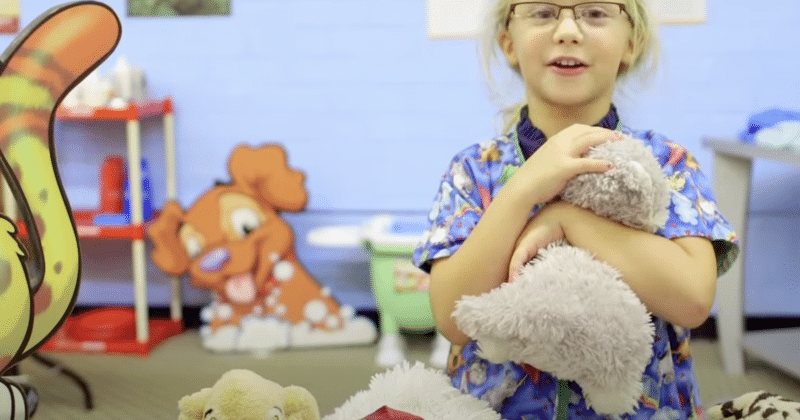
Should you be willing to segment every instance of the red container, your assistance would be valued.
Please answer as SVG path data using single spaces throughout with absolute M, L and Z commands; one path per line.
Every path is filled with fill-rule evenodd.
M 112 308 L 95 309 L 76 316 L 68 325 L 67 335 L 72 339 L 78 341 L 106 341 L 124 339 L 131 339 L 135 338 L 135 314 L 133 308 Z
M 120 156 L 109 156 L 104 162 L 101 168 L 100 179 L 100 204 L 99 213 L 123 213 L 124 209 L 125 160 Z

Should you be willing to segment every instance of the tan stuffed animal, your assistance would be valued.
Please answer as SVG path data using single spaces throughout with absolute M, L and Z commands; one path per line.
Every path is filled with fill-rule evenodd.
M 251 371 L 242 369 L 235 369 L 227 372 L 210 388 L 205 388 L 193 394 L 183 397 L 178 403 L 180 413 L 177 420 L 319 420 L 320 416 L 317 403 L 312 394 L 302 387 L 296 386 L 283 387 L 276 383 L 268 380 Z
M 469 394 L 463 394 L 450 384 L 450 379 L 440 370 L 425 367 L 420 361 L 412 365 L 406 361 L 372 377 L 368 389 L 359 391 L 331 414 L 325 416 L 322 420 L 387 420 L 391 419 L 458 420 L 500 420 L 500 415 L 492 409 L 487 401 L 480 400 Z M 319 420 L 320 416 L 315 399 L 308 391 L 297 386 L 282 387 L 250 371 L 238 369 L 225 373 L 215 385 L 183 398 L 178 403 L 181 413 L 177 420 L 201 419 L 206 420 Z

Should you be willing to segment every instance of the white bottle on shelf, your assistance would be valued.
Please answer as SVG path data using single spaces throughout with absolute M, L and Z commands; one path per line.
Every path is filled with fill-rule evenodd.
M 132 80 L 133 69 L 125 56 L 120 56 L 115 65 L 113 71 L 113 77 L 112 77 L 114 85 L 115 97 L 127 102 L 132 100 L 133 96 L 132 85 L 133 85 Z

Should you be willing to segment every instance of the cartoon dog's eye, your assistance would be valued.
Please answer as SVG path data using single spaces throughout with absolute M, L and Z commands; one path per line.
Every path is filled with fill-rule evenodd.
M 235 210 L 231 214 L 231 218 L 232 228 L 239 238 L 243 239 L 251 232 L 260 227 L 261 221 L 257 213 L 253 210 L 249 208 L 240 208 Z
M 201 251 L 201 246 L 200 242 L 197 238 L 191 237 L 185 240 L 183 244 L 189 258 L 193 259 L 200 255 Z
M 281 409 L 277 407 L 273 407 L 268 411 L 266 419 L 269 420 L 284 420 L 284 416 L 282 411 Z

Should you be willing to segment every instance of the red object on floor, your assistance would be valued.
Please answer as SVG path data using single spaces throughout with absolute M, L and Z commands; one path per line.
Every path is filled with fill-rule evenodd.
M 424 419 L 415 415 L 405 412 L 393 409 L 386 406 L 382 406 L 381 408 L 363 418 L 362 420 L 424 420 Z
M 185 330 L 180 320 L 176 321 L 168 319 L 149 319 L 149 340 L 143 344 L 136 340 L 134 312 L 132 308 L 98 308 L 76 316 L 69 317 L 61 328 L 41 347 L 40 351 L 129 354 L 147 356 L 153 348 L 170 337 L 180 334 Z
M 74 317 L 67 325 L 67 335 L 77 341 L 104 341 L 124 339 L 130 339 L 135 337 L 135 312 L 130 308 L 102 308 L 89 311 Z

